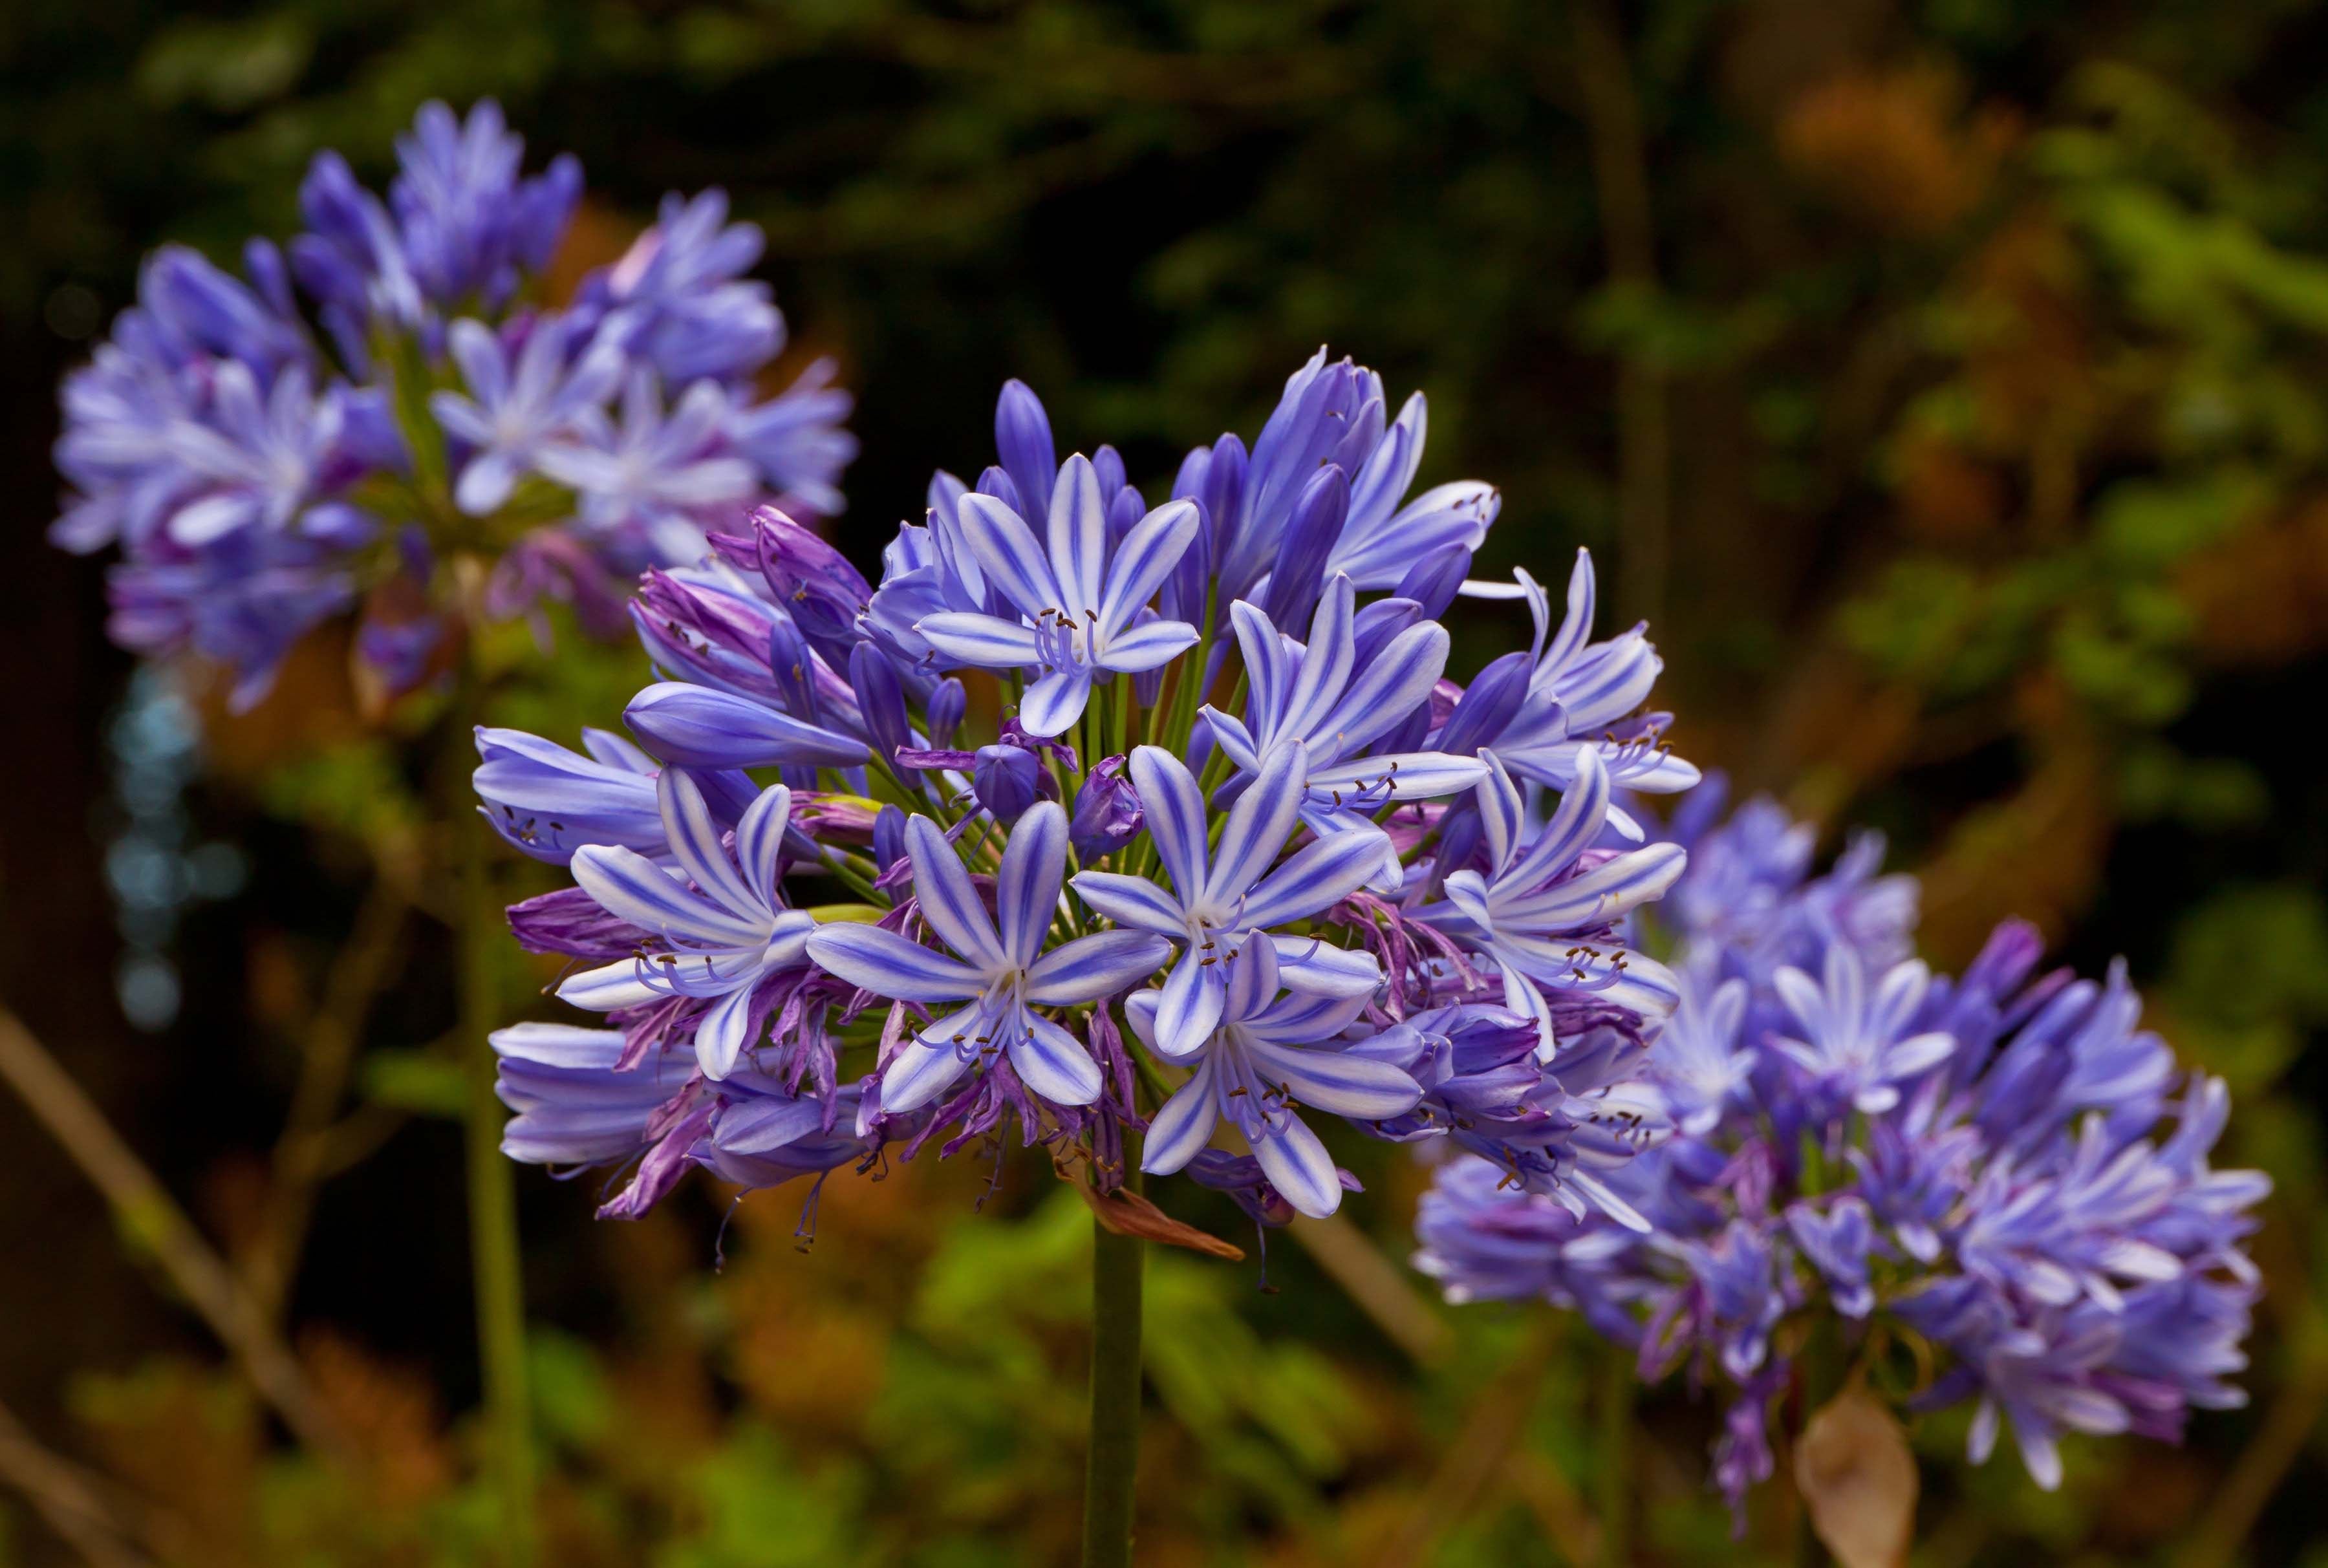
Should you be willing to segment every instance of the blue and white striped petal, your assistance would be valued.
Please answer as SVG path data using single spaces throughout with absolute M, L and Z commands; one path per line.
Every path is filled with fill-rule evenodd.
M 1027 689 L 1018 711 L 1018 720 L 1030 736 L 1047 739 L 1062 735 L 1080 718 L 1087 707 L 1093 684 L 1093 672 L 1084 666 L 1056 670 Z
M 1308 767 L 1307 748 L 1298 740 L 1272 747 L 1253 784 L 1234 802 L 1222 832 L 1202 899 L 1208 908 L 1232 909 L 1275 859 L 1299 820 Z M 1274 925 L 1286 916 L 1253 916 L 1243 919 L 1247 925 Z
M 1026 1000 L 1035 1005 L 1063 1006 L 1092 1001 L 1120 991 L 1152 974 L 1171 954 L 1171 944 L 1162 937 L 1146 932 L 1115 931 L 1074 939 L 1037 959 L 1027 972 Z
M 751 887 L 731 861 L 724 843 L 724 831 L 713 818 L 699 789 L 682 767 L 665 768 L 657 779 L 658 799 L 668 843 L 680 868 L 703 895 L 742 920 L 756 922 L 765 917 L 767 903 Z
M 982 974 L 993 974 L 1008 967 L 1008 958 L 983 903 L 946 835 L 929 816 L 916 812 L 906 823 L 906 848 L 912 861 L 916 899 L 924 920 L 952 949 Z
M 1350 681 L 1355 662 L 1355 644 L 1352 634 L 1355 592 L 1347 577 L 1337 575 L 1328 582 L 1312 622 L 1311 636 L 1285 699 L 1284 709 L 1277 715 L 1270 731 L 1303 738 L 1314 733 Z
M 1177 500 L 1148 512 L 1122 540 L 1110 566 L 1100 616 L 1101 637 L 1112 649 L 1178 565 L 1193 540 L 1200 517 L 1193 502 Z
M 1316 1134 L 1296 1116 L 1283 1111 L 1273 1128 L 1249 1139 L 1254 1156 L 1270 1183 L 1299 1212 L 1312 1218 L 1324 1218 L 1338 1210 L 1343 1193 L 1336 1163 Z
M 782 886 L 782 849 L 791 811 L 792 791 L 781 784 L 766 789 L 746 811 L 736 831 L 736 853 L 746 878 L 761 906 L 778 910 L 784 905 Z
M 1068 847 L 1067 822 L 1064 810 L 1056 802 L 1042 801 L 1025 812 L 1012 827 L 997 877 L 997 928 L 1003 953 L 1015 967 L 1024 968 L 1036 962 L 1056 910 Z
M 1305 1049 L 1251 1039 L 1244 1045 L 1248 1058 L 1261 1077 L 1286 1090 L 1301 1103 L 1335 1114 L 1362 1120 L 1382 1120 L 1403 1114 L 1421 1102 L 1422 1090 L 1409 1075 L 1388 1064 L 1329 1049 Z
M 756 945 L 765 938 L 765 921 L 743 916 L 709 901 L 635 851 L 611 846 L 587 846 L 577 852 L 570 866 L 577 883 L 608 913 L 681 946 L 740 947 Z
M 1361 950 L 1340 948 L 1313 936 L 1279 935 L 1270 938 L 1277 953 L 1281 985 L 1300 996 L 1364 1000 L 1383 984 L 1384 978 L 1379 963 L 1373 954 Z
M 746 984 L 728 991 L 697 1022 L 695 1047 L 699 1066 L 706 1078 L 716 1082 L 726 1078 L 746 1044 L 755 987 Z
M 1138 674 L 1155 670 L 1197 643 L 1200 635 L 1195 627 L 1184 622 L 1159 619 L 1107 637 L 1095 659 L 1100 667 L 1121 673 Z
M 925 616 L 915 624 L 915 630 L 944 659 L 963 665 L 990 670 L 1012 670 L 1035 665 L 1041 660 L 1036 631 L 1022 624 L 973 612 L 944 611 Z
M 1367 827 L 1332 834 L 1307 844 L 1273 870 L 1245 898 L 1239 918 L 1254 926 L 1268 927 L 1306 918 L 1329 908 L 1361 887 L 1380 871 L 1389 840 L 1379 830 Z
M 1071 886 L 1087 906 L 1118 925 L 1161 935 L 1182 943 L 1187 939 L 1187 919 L 1177 899 L 1146 878 L 1118 873 L 1085 871 L 1070 879 Z
M 1151 1174 L 1170 1175 L 1182 1169 L 1208 1145 L 1220 1114 L 1216 1086 L 1217 1069 L 1208 1056 L 1159 1109 L 1151 1120 L 1142 1151 L 1141 1170 Z
M 1077 452 L 1063 464 L 1048 501 L 1048 545 L 1053 574 L 1063 596 L 1053 603 L 1066 611 L 1074 625 L 1083 626 L 1099 611 L 1103 599 L 1108 539 L 1106 514 L 1095 469 L 1088 458 Z
M 645 1005 L 670 994 L 649 982 L 643 961 L 632 957 L 571 975 L 559 984 L 556 993 L 559 999 L 586 1010 L 609 1012 Z
M 1095 1103 L 1103 1089 L 1103 1078 L 1098 1064 L 1076 1038 L 1057 1023 L 1036 1014 L 1022 1012 L 1008 1047 L 1009 1059 L 1022 1083 L 1035 1094 L 1056 1104 L 1077 1106 Z
M 1022 517 L 999 501 L 975 493 L 963 495 L 957 510 L 962 530 L 989 581 L 1015 608 L 1032 621 L 1063 606 L 1063 596 L 1045 551 Z M 1040 504 L 1040 497 L 1028 504 Z
M 987 982 L 983 974 L 959 961 L 878 927 L 850 923 L 837 923 L 819 927 L 805 939 L 808 957 L 823 970 L 880 998 L 920 1003 L 954 1001 L 980 995 Z
M 1155 1048 L 1160 1056 L 1182 1060 L 1203 1050 L 1220 1024 L 1225 1006 L 1225 992 L 1217 954 L 1192 949 L 1183 953 L 1161 989 L 1154 1015 Z
M 1143 746 L 1133 750 L 1130 765 L 1135 791 L 1141 801 L 1147 829 L 1159 851 L 1161 864 L 1184 906 L 1192 906 L 1204 897 L 1207 860 L 1207 814 L 1195 778 L 1177 756 L 1160 747 Z
M 1206 1056 L 1184 1084 L 1179 1085 L 1148 1123 L 1148 1141 L 1141 1149 L 1141 1169 L 1150 1175 L 1172 1175 L 1201 1154 L 1208 1142 L 1213 1142 L 1213 1128 L 1220 1125 L 1220 1091 L 1215 1088 L 1221 1073 Z

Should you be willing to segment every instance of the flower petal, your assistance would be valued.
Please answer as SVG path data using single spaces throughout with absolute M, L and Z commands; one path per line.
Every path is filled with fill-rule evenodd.
M 1141 1169 L 1150 1174 L 1168 1175 L 1182 1170 L 1208 1143 L 1218 1120 L 1215 1065 L 1208 1056 L 1187 1080 L 1158 1109 L 1150 1122 L 1142 1151 Z
M 807 938 L 808 955 L 821 969 L 884 999 L 924 1003 L 953 1001 L 980 995 L 985 978 L 969 966 L 889 931 L 853 923 L 836 923 L 821 927 Z
M 1121 673 L 1136 674 L 1157 669 L 1197 643 L 1200 635 L 1195 627 L 1180 621 L 1154 620 L 1106 638 L 1097 660 L 1103 668 Z
M 1287 990 L 1302 996 L 1340 999 L 1365 999 L 1380 986 L 1384 978 L 1378 961 L 1368 952 L 1335 946 L 1316 937 L 1280 935 L 1271 938 L 1277 954 L 1281 984 Z
M 1034 1005 L 1064 1006 L 1090 1001 L 1120 991 L 1154 972 L 1171 954 L 1171 944 L 1160 936 L 1139 931 L 1115 931 L 1075 939 L 1041 956 L 1027 972 L 1026 1000 Z
M 1306 746 L 1299 739 L 1278 745 L 1265 757 L 1257 779 L 1234 803 L 1221 836 L 1203 896 L 1206 906 L 1218 910 L 1234 906 L 1277 857 L 1295 826 L 1303 800 L 1309 757 Z M 1275 924 L 1276 920 L 1254 917 L 1244 921 L 1252 926 Z
M 781 909 L 784 905 L 782 884 L 782 848 L 790 815 L 792 797 L 790 790 L 780 784 L 766 790 L 746 811 L 736 831 L 737 858 L 760 905 L 766 909 Z
M 1420 1086 L 1405 1073 L 1388 1064 L 1332 1049 L 1303 1049 L 1252 1040 L 1246 1046 L 1248 1058 L 1261 1077 L 1291 1092 L 1292 1098 L 1325 1112 L 1361 1120 L 1380 1120 L 1401 1115 L 1413 1108 L 1422 1097 Z
M 1054 577 L 1064 597 L 1054 601 L 1080 628 L 1098 611 L 1103 602 L 1107 546 L 1106 512 L 1095 470 L 1088 458 L 1076 452 L 1063 463 L 1048 501 L 1048 545 Z M 1039 503 L 1039 498 L 1024 498 L 1030 507 Z
M 973 493 L 963 494 L 957 507 L 962 530 L 991 585 L 1030 621 L 1062 607 L 1063 596 L 1042 547 L 1019 514 L 995 499 Z M 1024 498 L 1029 506 L 1041 503 L 1041 498 Z
M 1353 634 L 1354 592 L 1349 577 L 1337 574 L 1328 585 L 1313 619 L 1310 639 L 1275 728 L 1279 733 L 1306 738 L 1312 735 L 1348 683 L 1356 660 Z
M 1070 878 L 1070 884 L 1086 906 L 1120 926 L 1157 934 L 1178 941 L 1187 941 L 1187 921 L 1179 905 L 1169 893 L 1145 878 L 1119 873 L 1087 871 Z
M 1309 917 L 1332 906 L 1360 887 L 1381 869 L 1389 840 L 1379 830 L 1367 827 L 1331 834 L 1309 843 L 1277 868 L 1246 897 L 1239 918 L 1253 926 L 1265 927 Z
M 906 823 L 906 846 L 912 861 L 915 894 L 921 914 L 939 937 L 978 971 L 990 975 L 1007 966 L 1007 959 L 991 919 L 954 850 L 936 823 L 925 814 L 915 812 Z
M 1076 1038 L 1054 1020 L 1030 1013 L 1022 1015 L 1023 1029 L 1013 1033 L 1008 1049 L 1009 1062 L 1027 1088 L 1044 1100 L 1061 1105 L 1088 1105 L 1099 1101 L 1104 1081 L 1098 1064 Z
M 1185 1058 L 1204 1050 L 1222 1019 L 1225 995 L 1213 955 L 1192 950 L 1182 955 L 1161 989 L 1155 1017 L 1156 1051 L 1166 1057 Z
M 927 615 L 915 622 L 914 628 L 943 658 L 979 669 L 1012 670 L 1038 664 L 1040 656 L 1035 630 L 1022 624 L 977 613 L 948 611 Z
M 807 723 L 747 699 L 682 682 L 659 682 L 643 689 L 625 709 L 624 721 L 652 752 L 668 763 L 697 768 L 746 767 L 783 765 L 841 767 L 863 765 L 869 755 L 861 741 Z
M 998 931 L 1003 953 L 1017 968 L 1026 968 L 1039 955 L 1056 908 L 1068 847 L 1067 824 L 1065 810 L 1056 802 L 1042 801 L 1025 812 L 1011 829 L 997 878 Z
M 709 1010 L 697 1024 L 695 1045 L 698 1062 L 705 1078 L 717 1082 L 727 1078 L 746 1042 L 754 987 L 746 983 L 729 991 Z
M 1193 502 L 1175 500 L 1147 513 L 1121 541 L 1108 572 L 1100 620 L 1103 639 L 1112 646 L 1179 563 L 1199 527 L 1199 515 Z
M 635 851 L 614 846 L 590 845 L 577 850 L 570 866 L 577 883 L 609 914 L 681 945 L 726 947 L 754 946 L 765 939 L 765 925 L 723 908 L 686 887 L 677 878 Z
M 1445 668 L 1450 643 L 1448 631 L 1437 622 L 1425 622 L 1402 632 L 1356 674 L 1330 715 L 1313 734 L 1333 737 L 1333 755 L 1318 759 L 1322 763 L 1347 756 L 1391 729 L 1428 697 Z
M 1196 779 L 1177 756 L 1160 747 L 1143 746 L 1133 749 L 1130 767 L 1148 830 L 1159 851 L 1160 861 L 1184 906 L 1193 905 L 1204 897 L 1207 859 L 1207 814 Z
M 879 1106 L 884 1113 L 899 1114 L 921 1108 L 950 1088 L 966 1070 L 970 1063 L 949 1044 L 926 1044 L 917 1040 L 903 1045 L 880 1071 Z
M 560 983 L 556 993 L 560 999 L 587 1010 L 607 1012 L 644 1005 L 668 994 L 649 983 L 642 960 L 627 957 L 606 965 L 576 973 Z
M 1338 1167 L 1316 1134 L 1298 1117 L 1283 1111 L 1275 1125 L 1257 1137 L 1249 1138 L 1253 1154 L 1270 1182 L 1298 1212 L 1319 1219 L 1336 1212 L 1343 1197 Z
M 1045 739 L 1059 737 L 1080 718 L 1088 704 L 1093 681 L 1091 670 L 1081 666 L 1056 671 L 1036 681 L 1024 694 L 1018 715 L 1020 723 L 1029 735 Z
M 724 830 L 714 821 L 699 788 L 682 767 L 664 768 L 657 780 L 658 801 L 667 841 L 678 864 L 702 894 L 744 921 L 758 924 L 765 915 L 765 905 L 732 863 L 724 844 Z

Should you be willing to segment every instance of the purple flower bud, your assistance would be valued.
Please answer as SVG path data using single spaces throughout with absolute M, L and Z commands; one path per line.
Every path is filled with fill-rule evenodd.
M 1146 510 L 1143 499 L 1137 489 L 1127 484 L 1118 488 L 1107 507 L 1107 529 L 1112 547 L 1120 544 L 1125 536 L 1145 515 Z
M 786 710 L 814 722 L 820 712 L 813 677 L 813 653 L 796 624 L 789 617 L 779 614 L 771 622 L 768 636 L 769 662 L 776 690 Z
M 1044 778 L 1040 759 L 1036 753 L 1008 745 L 990 745 L 978 749 L 972 769 L 973 790 L 981 806 L 1002 826 L 1012 824 L 1042 796 Z
M 1162 619 L 1179 621 L 1203 629 L 1212 574 L 1212 525 L 1202 502 L 1197 502 L 1200 523 L 1184 554 L 1162 587 L 1159 599 Z
M 905 834 L 906 817 L 903 810 L 894 803 L 883 805 L 874 823 L 872 840 L 873 856 L 878 869 L 884 873 L 887 872 L 906 852 Z
M 903 690 L 889 657 L 869 642 L 859 642 L 849 655 L 851 681 L 876 756 L 887 761 L 911 740 Z
M 1349 488 L 1346 472 L 1330 464 L 1319 471 L 1301 490 L 1277 551 L 1263 610 L 1272 621 L 1281 625 L 1306 624 L 1324 587 L 1324 568 L 1348 513 Z
M 1492 746 L 1517 713 L 1525 698 L 1534 664 L 1530 654 L 1520 651 L 1493 661 L 1473 680 L 1441 731 L 1436 749 L 1462 756 L 1473 756 L 1482 746 Z
M 1415 602 L 1397 597 L 1387 597 L 1359 607 L 1353 620 L 1353 657 L 1357 669 L 1366 669 L 1395 636 L 1425 618 Z
M 1058 469 L 1052 430 L 1041 401 L 1025 383 L 1015 379 L 1006 381 L 998 400 L 995 427 L 996 443 L 1000 460 L 1024 505 L 1018 507 L 1024 516 L 1033 517 L 1027 508 L 1043 509 L 1049 501 Z
M 1141 804 L 1126 772 L 1128 757 L 1115 755 L 1101 762 L 1091 771 L 1077 793 L 1070 822 L 1070 840 L 1080 858 L 1087 863 L 1122 846 L 1141 830 L 1144 821 Z
M 937 683 L 925 706 L 927 726 L 932 746 L 942 749 L 951 747 L 966 710 L 966 690 L 959 679 L 949 677 Z
M 1205 475 L 1200 499 L 1212 523 L 1208 545 L 1214 556 L 1218 559 L 1228 546 L 1225 533 L 1234 527 L 1241 512 L 1248 468 L 1248 455 L 1242 440 L 1234 434 L 1225 434 L 1214 444 Z
M 1102 444 L 1093 452 L 1091 459 L 1100 485 L 1103 502 L 1112 508 L 1117 496 L 1128 484 L 1127 471 L 1122 456 L 1111 444 Z
M 851 563 L 828 542 L 772 506 L 761 506 L 751 513 L 756 559 L 779 605 L 790 613 L 805 638 L 837 668 L 847 665 L 850 649 L 859 641 L 855 623 L 870 600 L 870 587 Z
M 1018 485 L 1002 467 L 990 465 L 981 471 L 975 493 L 996 498 L 1027 518 L 1028 511 Z M 1032 521 L 1038 528 L 1045 520 L 1037 515 Z
M 1449 544 L 1432 551 L 1415 561 L 1394 590 L 1396 596 L 1412 599 L 1421 605 L 1424 617 L 1433 619 L 1441 618 L 1454 600 L 1471 567 L 1472 552 L 1460 544 Z

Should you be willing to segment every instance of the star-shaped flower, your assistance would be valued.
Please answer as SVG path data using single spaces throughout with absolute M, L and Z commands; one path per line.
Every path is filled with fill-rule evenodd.
M 990 916 L 954 850 L 931 818 L 916 813 L 905 825 L 917 906 L 923 918 L 957 956 L 953 958 L 875 925 L 830 925 L 808 939 L 809 956 L 825 970 L 880 997 L 906 1002 L 965 1004 L 919 1029 L 881 1070 L 880 1109 L 890 1115 L 917 1109 L 944 1092 L 968 1069 L 1004 1055 L 1027 1089 L 1056 1105 L 1087 1105 L 1098 1100 L 1103 1084 L 1099 1066 L 1073 1034 L 1034 1009 L 1088 1002 L 1126 988 L 1153 972 L 1169 953 L 1166 941 L 1139 931 L 1121 931 L 1078 938 L 1045 952 L 1045 941 L 1058 905 L 1068 846 L 1066 813 L 1056 803 L 1044 802 L 1027 812 L 1011 831 L 997 879 L 997 917 Z

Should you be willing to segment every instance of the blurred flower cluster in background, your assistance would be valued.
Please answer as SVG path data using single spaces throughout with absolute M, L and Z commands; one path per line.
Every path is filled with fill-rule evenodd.
M 2082 1008 L 2143 997 L 2142 1029 L 2239 1107 L 2207 1156 L 2218 1171 L 2258 1169 L 2245 1410 L 2201 1412 L 2176 1446 L 2138 1436 L 2060 1436 L 2059 1488 L 1966 1461 L 1997 1433 L 1980 1400 L 1910 1419 L 1920 1474 L 1915 1562 L 2325 1561 L 2310 1500 L 2328 1470 L 2328 795 L 2303 739 L 2328 671 L 2328 7 L 1564 0 L 1556 5 L 271 4 L 194 12 L 158 3 L 52 9 L 0 27 L 0 207 L 9 587 L 1 637 L 19 734 L 0 813 L 0 999 L 64 1062 L 212 1240 L 340 1436 L 331 1458 L 287 1438 L 160 1263 L 167 1225 L 121 1226 L 13 1099 L 0 1097 L 0 1562 L 74 1562 L 80 1522 L 161 1563 L 488 1563 L 495 1558 L 463 1235 L 460 1085 L 448 1038 L 444 827 L 406 743 L 443 716 L 425 679 L 400 705 L 373 673 L 426 642 L 378 631 L 482 602 L 483 579 L 534 531 L 544 489 L 621 557 L 558 555 L 558 571 L 500 579 L 531 620 L 476 616 L 495 726 L 572 740 L 647 681 L 636 642 L 597 640 L 584 581 L 626 587 L 667 517 L 604 458 L 686 418 L 720 502 L 788 490 L 869 581 L 898 522 L 920 521 L 933 463 L 972 474 L 994 454 L 994 389 L 1026 380 L 1064 430 L 1104 430 L 1131 485 L 1170 494 L 1187 440 L 1253 429 L 1328 340 L 1428 398 L 1433 428 L 1419 491 L 1469 475 L 1494 482 L 1500 512 L 1474 575 L 1558 581 L 1590 547 L 1607 634 L 1654 624 L 1657 698 L 1691 761 L 1728 773 L 1738 801 L 1722 832 L 1827 885 L 1849 879 L 1888 923 L 1865 956 L 1937 975 L 2067 967 Z M 731 1207 L 706 1179 L 632 1224 L 593 1226 L 589 1189 L 521 1178 L 546 1561 L 687 1566 L 1073 1561 L 1082 1452 L 1089 1218 L 1039 1153 L 898 1163 Z M 1173 1563 L 1794 1562 L 1807 1441 L 1750 1497 L 1736 1545 L 1716 1454 L 1730 1373 L 1649 1385 L 1579 1316 L 1520 1298 L 1451 1307 L 1410 1266 L 1415 1216 L 1467 1178 L 1394 1144 L 1335 1138 L 1366 1195 L 1241 1263 L 1157 1248 L 1150 1269 L 1141 1561 Z M 204 353 L 265 389 L 361 402 L 381 311 L 443 383 L 408 408 L 452 438 L 440 482 L 455 504 L 418 543 L 296 524 L 364 485 L 338 472 L 281 500 L 205 468 L 202 484 L 142 491 L 158 524 L 147 568 L 196 567 L 212 526 L 331 557 L 299 566 L 298 636 L 155 638 L 234 668 L 133 677 L 107 638 L 106 571 L 45 541 L 116 472 L 64 464 L 55 387 L 106 343 L 118 311 L 268 296 L 245 239 L 308 234 L 284 264 L 324 333 L 273 358 L 248 333 Z M 373 211 L 408 226 L 397 138 L 503 145 L 469 106 L 495 99 L 531 155 L 485 159 L 525 282 L 382 294 L 333 236 Z M 699 244 L 690 286 L 760 325 L 738 363 L 705 363 L 690 314 L 589 368 L 580 323 Z M 557 429 L 498 465 L 493 412 L 526 389 L 529 312 L 575 324 Z M 1857 1289 L 1841 1205 L 1791 1230 L 1803 1278 L 1841 1306 Z M 1521 602 L 1466 604 L 1449 668 L 1474 671 L 1530 634 Z M 1791 955 L 1751 1002 L 1816 1056 L 1806 988 L 1849 978 Z M 1232 1194 L 1179 1181 L 1158 1200 L 1172 1220 L 1243 1244 L 1254 1231 Z M 753 410 L 802 408 L 821 439 L 723 471 Z M 1736 891 L 1684 880 L 1666 901 L 1666 941 L 1734 910 Z M 545 1018 L 559 960 L 511 975 L 505 1016 Z M 2208 1113 L 2145 1084 L 2158 1148 Z M 514 853 L 499 866 L 512 900 L 567 883 Z M 1882 906 L 1887 878 L 1917 878 L 1920 919 Z

